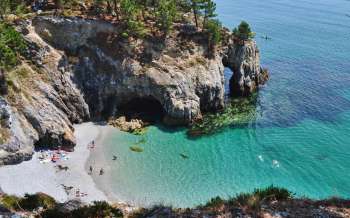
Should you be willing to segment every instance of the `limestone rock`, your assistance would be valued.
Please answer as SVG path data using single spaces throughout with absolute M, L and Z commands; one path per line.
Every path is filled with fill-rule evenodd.
M 149 40 L 131 42 L 118 38 L 118 28 L 107 22 L 74 18 L 37 17 L 33 22 L 36 32 L 49 43 L 53 44 L 56 48 L 74 54 L 78 60 L 74 67 L 74 79 L 85 96 L 85 100 L 89 104 L 91 114 L 95 118 L 114 115 L 120 105 L 125 105 L 131 100 L 137 98 L 152 98 L 159 102 L 165 113 L 165 119 L 168 123 L 187 124 L 201 117 L 202 112 L 224 108 L 224 69 L 221 56 L 218 55 L 212 59 L 204 58 L 206 51 L 205 45 L 194 44 L 188 45 L 186 49 L 180 49 L 181 38 L 167 38 L 162 41 L 156 42 Z
M 5 72 L 0 68 L 0 95 L 6 95 L 8 91 L 7 83 L 6 80 L 5 76 Z
M 61 146 L 72 149 L 75 144 L 73 124 L 89 120 L 103 120 L 121 113 L 123 106 L 127 111 L 132 102 L 139 102 L 133 108 L 153 110 L 160 115 L 165 123 L 175 125 L 187 125 L 201 118 L 204 112 L 215 111 L 224 108 L 224 66 L 229 67 L 235 72 L 231 82 L 232 93 L 239 95 L 247 95 L 251 93 L 268 78 L 266 71 L 261 71 L 259 51 L 254 41 L 249 41 L 243 45 L 230 42 L 222 47 L 213 55 L 208 55 L 208 48 L 206 36 L 189 30 L 185 25 L 177 24 L 171 35 L 163 38 L 149 37 L 142 39 L 124 39 L 118 26 L 104 21 L 79 18 L 65 18 L 40 16 L 20 24 L 16 27 L 30 46 L 25 56 L 28 61 L 23 63 L 12 72 L 6 72 L 6 78 L 10 83 L 7 95 L 0 98 L 1 135 L 6 137 L 0 143 L 0 164 L 14 164 L 31 158 L 35 144 L 52 147 Z M 128 132 L 145 125 L 138 120 L 132 120 L 128 122 L 123 117 L 112 123 Z M 0 90 L 6 84 L 5 79 L 0 75 Z
M 224 58 L 224 64 L 232 70 L 234 74 L 230 80 L 230 86 L 231 94 L 235 96 L 246 96 L 251 94 L 258 89 L 259 85 L 264 84 L 267 79 L 268 81 L 268 72 L 262 69 L 260 63 L 260 52 L 257 46 L 255 41 L 249 40 L 242 43 L 231 43 L 228 47 L 227 53 Z
M 116 119 L 113 119 L 109 120 L 108 124 L 120 129 L 120 130 L 128 132 L 132 132 L 136 130 L 142 129 L 144 126 L 144 124 L 142 120 L 136 119 L 132 119 L 129 121 L 127 121 L 125 116 L 122 116 Z

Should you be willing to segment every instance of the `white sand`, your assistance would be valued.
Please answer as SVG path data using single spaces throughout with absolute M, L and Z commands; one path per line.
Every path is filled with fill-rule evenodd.
M 90 123 L 85 123 L 75 126 L 75 135 L 77 139 L 77 145 L 74 152 L 68 154 L 69 158 L 70 159 L 57 162 L 57 164 L 51 163 L 41 164 L 38 159 L 39 153 L 37 153 L 33 156 L 32 160 L 16 165 L 0 167 L 0 188 L 6 193 L 22 196 L 26 193 L 30 193 L 43 192 L 49 194 L 57 200 L 63 202 L 72 199 L 76 199 L 75 193 L 78 188 L 81 193 L 86 193 L 89 195 L 79 198 L 84 202 L 90 202 L 96 200 L 107 200 L 107 198 L 103 192 L 96 188 L 95 184 L 91 176 L 86 172 L 85 165 L 89 156 L 90 151 L 87 147 L 87 144 L 98 137 L 103 127 Z M 55 166 L 58 164 L 69 167 L 69 171 L 58 171 Z M 62 185 L 74 187 L 67 196 L 67 194 Z

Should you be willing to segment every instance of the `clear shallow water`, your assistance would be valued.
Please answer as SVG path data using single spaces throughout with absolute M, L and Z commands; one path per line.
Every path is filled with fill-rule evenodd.
M 316 2 L 312 0 L 217 0 L 219 17 L 225 26 L 232 28 L 243 19 L 249 22 L 257 33 L 257 39 L 262 55 L 262 64 L 271 70 L 271 81 L 260 91 L 256 108 L 256 117 L 245 126 L 239 128 L 229 127 L 214 135 L 193 140 L 187 138 L 184 128 L 173 130 L 155 126 L 149 128 L 146 136 L 136 136 L 116 131 L 104 140 L 106 158 L 116 153 L 119 159 L 115 162 L 107 158 L 111 168 L 111 187 L 117 199 L 135 204 L 147 205 L 157 203 L 169 204 L 182 207 L 194 206 L 205 202 L 215 196 L 229 197 L 238 193 L 251 191 L 255 188 L 268 186 L 272 184 L 287 188 L 300 196 L 304 195 L 314 198 L 322 198 L 335 195 L 350 199 L 350 18 L 345 15 L 350 13 L 350 1 L 342 0 L 320 0 Z M 143 139 L 147 140 L 141 145 L 145 151 L 141 153 L 130 152 L 129 147 Z M 261 38 L 266 35 L 273 39 L 267 41 Z M 184 159 L 179 155 L 185 154 L 190 158 Z

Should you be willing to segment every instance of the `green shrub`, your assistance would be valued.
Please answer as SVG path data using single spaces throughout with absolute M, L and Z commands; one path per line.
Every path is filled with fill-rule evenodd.
M 18 203 L 20 200 L 20 198 L 16 196 L 10 195 L 6 195 L 1 198 L 0 199 L 0 203 L 4 205 L 7 209 L 11 210 L 15 210 L 18 209 Z
M 289 199 L 293 197 L 293 194 L 289 191 L 287 189 L 275 187 L 273 186 L 269 186 L 269 187 L 261 189 L 256 189 L 253 194 L 257 196 L 259 196 L 260 199 L 269 200 L 285 200 Z
M 208 202 L 204 205 L 204 207 L 215 208 L 222 206 L 225 202 L 225 200 L 224 200 L 218 196 L 214 198 L 213 198 Z
M 113 207 L 106 202 L 104 201 L 96 201 L 90 206 L 86 206 L 73 211 L 73 217 L 119 217 L 123 217 L 123 213 L 118 209 Z
M 261 207 L 261 203 L 264 201 L 279 200 L 285 200 L 289 199 L 293 197 L 293 194 L 286 189 L 272 186 L 268 186 L 270 187 L 259 189 L 255 189 L 253 193 L 249 194 L 247 193 L 243 193 L 238 195 L 230 200 L 229 199 L 229 204 L 231 204 L 240 207 L 244 207 L 250 210 L 255 211 L 259 211 Z
M 47 209 L 53 208 L 56 204 L 56 203 L 55 199 L 50 196 L 43 193 L 39 193 L 35 194 L 26 194 L 19 202 L 19 204 L 23 209 L 31 211 L 40 207 L 44 207 L 42 208 Z
M 64 212 L 58 209 L 57 207 L 55 208 L 44 211 L 40 216 L 43 218 L 100 218 L 111 217 L 116 218 L 123 217 L 123 214 L 120 209 L 115 208 L 108 204 L 107 202 L 103 201 L 95 201 L 92 205 L 84 206 L 82 207 L 69 212 Z
M 234 28 L 233 33 L 233 35 L 242 40 L 254 39 L 253 38 L 255 37 L 255 33 L 251 31 L 250 25 L 247 22 L 243 21 L 242 21 L 237 28 Z
M 0 67 L 4 67 L 4 68 L 8 69 L 14 66 L 18 63 L 18 60 L 19 54 L 23 53 L 27 47 L 26 43 L 20 33 L 19 33 L 11 26 L 3 22 L 0 22 Z
M 211 44 L 216 44 L 220 42 L 221 40 L 221 33 L 222 25 L 220 21 L 216 20 L 208 20 L 205 27 L 209 35 L 209 40 Z

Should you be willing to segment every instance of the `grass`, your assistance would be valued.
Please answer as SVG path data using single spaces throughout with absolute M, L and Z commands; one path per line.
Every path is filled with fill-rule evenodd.
M 246 210 L 255 212 L 259 212 L 261 208 L 262 203 L 275 200 L 280 201 L 285 200 L 292 199 L 294 195 L 289 191 L 287 189 L 276 187 L 272 185 L 266 188 L 255 189 L 253 193 L 242 193 L 233 198 L 231 198 L 228 202 L 232 205 L 238 207 L 244 208 Z
M 4 205 L 4 207 L 5 207 L 10 210 L 15 210 L 19 209 L 18 204 L 18 203 L 20 200 L 20 198 L 12 195 L 4 195 L 4 196 L 0 198 L 0 203 Z

